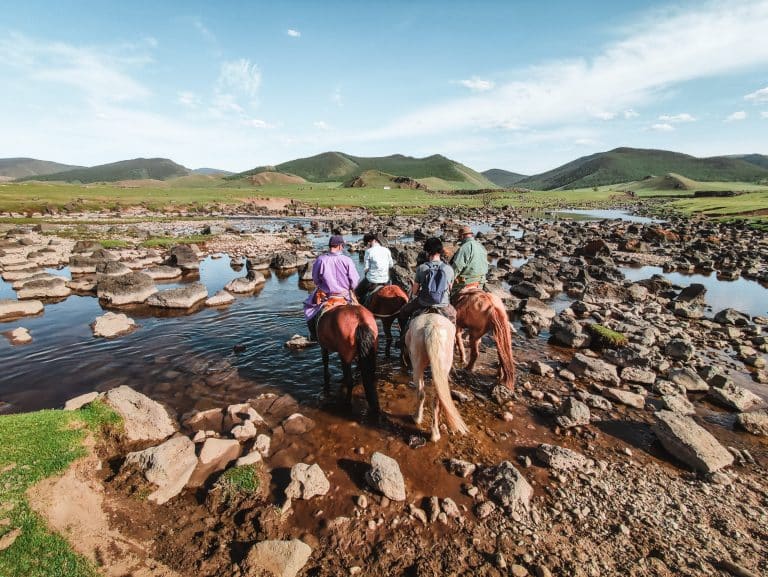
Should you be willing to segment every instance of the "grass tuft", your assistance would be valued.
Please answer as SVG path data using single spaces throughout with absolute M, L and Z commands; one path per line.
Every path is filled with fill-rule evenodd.
M 230 468 L 223 473 L 216 482 L 216 487 L 220 489 L 227 500 L 239 496 L 253 494 L 259 490 L 261 482 L 257 465 L 245 465 Z
M 593 337 L 593 342 L 596 341 L 597 346 L 606 347 L 620 347 L 628 345 L 628 338 L 623 334 L 612 330 L 600 324 L 595 323 L 588 325 L 588 329 L 591 333 Z
M 97 399 L 78 410 L 78 414 L 82 421 L 86 424 L 90 431 L 97 435 L 111 435 L 119 433 L 123 431 L 123 422 L 122 417 L 101 399 Z

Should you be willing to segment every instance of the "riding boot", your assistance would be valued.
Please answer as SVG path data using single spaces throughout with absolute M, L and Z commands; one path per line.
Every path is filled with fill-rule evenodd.
M 317 332 L 317 316 L 307 320 L 307 325 L 311 341 L 316 342 L 318 341 Z

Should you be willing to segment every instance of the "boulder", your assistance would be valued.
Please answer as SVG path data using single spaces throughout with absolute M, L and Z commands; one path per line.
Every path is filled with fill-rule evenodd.
M 241 454 L 241 446 L 238 440 L 230 439 L 220 439 L 211 437 L 206 439 L 200 452 L 198 463 L 188 482 L 188 486 L 197 487 L 202 486 L 209 477 L 216 472 L 225 469 L 229 463 L 239 458 Z
M 235 299 L 230 293 L 225 290 L 219 290 L 216 294 L 209 298 L 205 301 L 205 305 L 209 307 L 215 307 L 228 305 L 232 303 Z
M 510 513 L 527 513 L 530 509 L 530 501 L 533 496 L 533 488 L 518 470 L 508 461 L 504 461 L 495 466 L 484 469 L 478 476 L 478 485 L 484 489 L 490 499 Z
M 695 409 L 692 403 L 683 395 L 668 394 L 660 396 L 664 408 L 673 412 L 683 415 L 695 415 Z
M 213 431 L 220 434 L 223 430 L 223 421 L 224 415 L 222 409 L 210 409 L 197 412 L 184 421 L 184 427 L 194 432 L 203 431 Z
M 296 577 L 307 562 L 312 552 L 312 548 L 298 539 L 287 541 L 272 540 L 259 542 L 251 548 L 245 561 L 245 572 L 244 577 L 261 577 L 266 573 L 276 577 Z
M 664 351 L 666 355 L 675 360 L 686 361 L 690 360 L 695 353 L 695 348 L 691 342 L 684 339 L 676 338 L 669 341 L 665 347 Z
M 736 422 L 741 428 L 755 435 L 768 436 L 768 411 L 763 410 L 752 412 L 738 414 Z
M 714 317 L 715 322 L 726 325 L 743 326 L 750 324 L 750 319 L 749 315 L 731 308 L 727 308 L 718 312 Z
M 607 388 L 602 391 L 603 395 L 608 398 L 617 401 L 622 404 L 639 409 L 643 409 L 645 406 L 645 397 L 642 395 L 621 389 L 613 388 Z
M 125 385 L 112 389 L 105 394 L 105 401 L 123 418 L 124 433 L 127 441 L 162 441 L 176 432 L 176 428 L 166 409 L 159 403 Z
M 510 287 L 510 292 L 517 297 L 525 298 L 530 297 L 542 300 L 551 299 L 551 295 L 541 286 L 528 281 L 522 281 L 522 282 L 515 284 Z
M 683 368 L 671 369 L 668 374 L 668 379 L 677 385 L 682 387 L 688 392 L 704 392 L 709 390 L 709 386 L 693 369 L 684 366 Z
M 33 339 L 29 332 L 27 328 L 21 327 L 2 333 L 9 341 L 11 345 L 21 345 L 31 343 Z
M 257 431 L 255 424 L 251 420 L 246 420 L 243 424 L 234 426 L 231 431 L 231 435 L 238 441 L 243 442 L 256 437 Z
M 245 277 L 240 277 L 231 281 L 224 287 L 227 292 L 238 294 L 246 294 L 254 292 L 259 286 L 266 282 L 264 275 L 254 270 L 253 273 Z
M 158 504 L 163 504 L 181 492 L 186 485 L 198 463 L 193 442 L 187 436 L 176 436 L 157 446 L 149 448 L 143 451 L 129 453 L 126 457 L 124 466 L 135 466 L 139 468 L 147 480 L 158 487 L 148 498 Z
M 586 356 L 580 353 L 576 353 L 568 367 L 568 369 L 576 375 L 597 381 L 612 384 L 619 384 L 620 380 L 617 371 L 617 367 L 602 360 Z
M 153 281 L 149 276 L 139 272 L 132 272 L 124 275 L 113 277 L 103 277 L 97 281 L 97 296 L 102 300 L 109 304 L 117 306 L 129 304 L 138 304 L 143 303 L 158 290 Z
M 94 336 L 108 338 L 113 338 L 131 333 L 138 328 L 134 320 L 121 313 L 108 312 L 103 315 L 95 319 L 91 326 Z
M 398 464 L 395 460 L 379 452 L 374 452 L 371 458 L 371 468 L 366 474 L 366 480 L 371 487 L 380 492 L 393 501 L 404 501 L 406 498 L 405 483 Z
M 286 434 L 300 435 L 311 431 L 315 426 L 314 420 L 299 413 L 293 413 L 282 422 L 282 426 Z
M 676 301 L 700 305 L 705 305 L 705 297 L 707 290 L 703 284 L 697 283 L 693 283 L 682 290 L 677 297 Z
M 568 397 L 563 403 L 561 407 L 561 413 L 556 419 L 557 424 L 564 428 L 572 428 L 572 427 L 588 425 L 590 421 L 590 411 L 587 405 L 573 397 Z
M 628 366 L 622 369 L 621 374 L 621 379 L 628 382 L 646 385 L 652 385 L 656 379 L 656 373 L 651 370 L 647 370 L 637 367 Z
M 758 396 L 750 391 L 731 382 L 729 382 L 720 388 L 714 387 L 710 389 L 708 396 L 714 401 L 724 406 L 740 412 L 745 412 L 763 405 L 762 399 Z
M 274 255 L 270 262 L 270 267 L 279 270 L 285 270 L 297 268 L 307 264 L 307 259 L 300 257 L 295 253 L 286 252 Z
M 285 347 L 296 350 L 300 350 L 316 344 L 316 342 L 310 340 L 305 336 L 296 334 L 292 336 L 289 340 L 285 342 Z
M 67 279 L 51 275 L 47 278 L 43 278 L 27 282 L 18 290 L 17 295 L 19 299 L 56 298 L 62 298 L 71 295 L 71 290 L 67 285 Z
M 586 467 L 589 461 L 585 456 L 577 452 L 567 448 L 548 444 L 540 444 L 536 451 L 536 456 L 545 466 L 558 471 L 581 469 Z
M 80 274 L 92 274 L 96 272 L 96 267 L 104 260 L 99 258 L 95 258 L 88 256 L 82 256 L 72 255 L 69 260 L 69 267 L 70 271 L 73 275 Z
M 154 293 L 147 299 L 146 304 L 153 307 L 180 309 L 187 309 L 208 298 L 208 292 L 206 286 L 199 282 L 194 282 L 178 288 L 164 290 Z
M 308 500 L 315 496 L 323 496 L 327 494 L 330 489 L 330 484 L 321 468 L 316 464 L 310 465 L 303 463 L 298 463 L 292 467 L 290 475 L 291 481 L 286 490 L 286 497 L 290 499 L 301 499 Z
M 71 411 L 77 410 L 99 398 L 100 394 L 94 391 L 80 395 L 76 397 L 72 398 L 65 402 L 64 410 Z
M 177 267 L 185 272 L 190 271 L 195 271 L 199 270 L 199 260 L 197 252 L 189 245 L 182 244 L 174 246 L 171 250 L 169 257 L 166 262 L 166 266 Z
M 106 260 L 98 263 L 95 268 L 95 272 L 100 275 L 109 276 L 119 276 L 131 272 L 131 269 L 122 263 L 117 261 Z
M 142 272 L 154 280 L 169 280 L 179 278 L 182 274 L 182 270 L 177 267 L 172 267 L 164 265 L 159 265 L 143 270 Z
M 706 473 L 714 472 L 733 463 L 733 455 L 726 449 L 707 431 L 695 422 L 692 418 L 669 411 L 663 410 L 656 413 L 657 420 L 652 428 L 657 437 L 666 450 L 673 456 L 695 470 Z
M 0 299 L 0 321 L 4 321 L 26 316 L 30 316 L 42 313 L 44 308 L 43 303 L 37 300 L 20 301 L 11 299 Z
M 591 339 L 590 335 L 584 332 L 581 324 L 576 320 L 561 314 L 554 319 L 550 327 L 550 340 L 555 344 L 573 348 L 583 348 L 589 345 Z

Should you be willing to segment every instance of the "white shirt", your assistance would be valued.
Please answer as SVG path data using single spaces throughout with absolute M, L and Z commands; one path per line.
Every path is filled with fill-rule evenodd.
M 383 284 L 389 282 L 389 271 L 394 265 L 390 250 L 378 243 L 374 243 L 373 246 L 365 251 L 364 264 L 364 268 L 368 281 L 375 284 Z

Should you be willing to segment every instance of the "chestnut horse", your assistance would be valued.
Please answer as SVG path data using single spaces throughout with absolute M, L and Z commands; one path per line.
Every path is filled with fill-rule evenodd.
M 345 304 L 331 308 L 322 313 L 317 323 L 317 336 L 322 352 L 324 372 L 324 383 L 327 392 L 330 385 L 329 356 L 330 352 L 337 352 L 341 361 L 343 373 L 343 383 L 346 388 L 346 401 L 351 404 L 353 381 L 351 364 L 356 357 L 371 415 L 378 418 L 380 412 L 376 384 L 376 358 L 378 342 L 378 327 L 373 315 L 361 305 Z
M 408 298 L 406 294 L 399 286 L 393 284 L 381 287 L 367 299 L 366 306 L 373 314 L 377 318 L 381 318 L 386 338 L 386 343 L 385 352 L 386 356 L 390 356 L 392 340 L 391 328 L 393 323 L 403 306 L 408 303 Z
M 449 385 L 449 374 L 453 363 L 455 327 L 451 321 L 440 314 L 432 313 L 424 313 L 411 320 L 405 339 L 408 351 L 413 367 L 413 377 L 418 389 L 417 408 L 413 416 L 415 423 L 420 424 L 423 419 L 423 411 L 425 398 L 424 385 L 424 371 L 427 366 L 431 366 L 432 380 L 435 387 L 435 397 L 431 441 L 435 442 L 440 439 L 439 420 L 440 407 L 444 410 L 447 423 L 450 429 L 461 434 L 466 434 L 469 430 L 452 400 Z
M 463 343 L 462 334 L 463 329 L 467 329 L 470 337 L 470 359 L 465 368 L 471 372 L 474 368 L 479 352 L 480 340 L 484 334 L 492 329 L 496 344 L 499 361 L 499 381 L 510 389 L 514 389 L 515 377 L 515 367 L 512 350 L 512 339 L 506 310 L 500 298 L 492 293 L 488 293 L 478 288 L 470 288 L 462 291 L 455 298 L 454 306 L 457 312 L 457 320 L 456 343 L 458 347 L 462 364 L 466 364 L 466 354 Z

